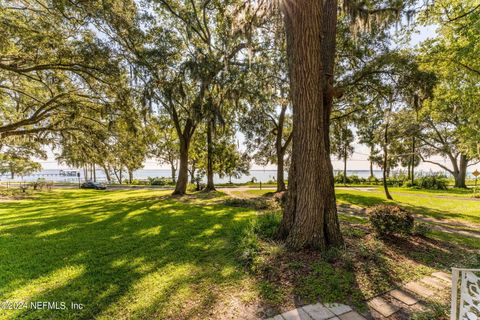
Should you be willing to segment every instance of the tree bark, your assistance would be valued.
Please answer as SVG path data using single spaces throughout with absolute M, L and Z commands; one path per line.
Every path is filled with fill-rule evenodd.
M 344 148 L 344 153 L 343 157 L 344 163 L 343 178 L 343 182 L 346 186 L 347 180 L 347 149 L 347 145 L 345 145 Z
M 107 166 L 105 165 L 101 165 L 102 168 L 106 176 L 107 182 L 110 183 L 111 183 L 111 178 L 110 173 Z
M 288 201 L 279 233 L 280 237 L 286 235 L 287 246 L 294 249 L 311 248 L 323 250 L 332 245 L 338 245 L 343 242 L 340 231 L 337 214 L 333 178 L 333 168 L 331 164 L 329 134 L 330 115 L 333 101 L 333 69 L 335 53 L 335 46 L 337 5 L 336 1 L 299 0 L 294 2 L 283 2 L 282 9 L 284 14 L 287 39 L 287 53 L 289 61 L 290 80 L 293 108 L 293 137 L 292 160 L 293 175 L 289 175 L 289 184 Z
M 383 183 L 385 194 L 387 199 L 392 200 L 394 200 L 393 199 L 390 193 L 389 193 L 387 181 L 388 173 L 388 132 L 389 124 L 388 119 L 385 126 L 384 139 L 384 145 L 383 149 L 384 153 L 383 162 Z
M 285 119 L 285 115 L 287 110 L 287 104 L 283 104 L 281 110 L 278 121 L 277 129 L 276 142 L 277 164 L 277 188 L 276 192 L 281 192 L 286 190 L 284 175 L 284 159 L 285 153 L 291 140 L 291 136 L 288 137 L 287 141 L 283 145 L 283 132 Z
M 127 183 L 132 184 L 133 180 L 133 171 L 129 169 L 128 170 L 129 182 Z
M 170 162 L 171 168 L 171 173 L 172 183 L 175 184 L 176 184 L 176 169 L 175 162 L 173 161 Z
M 282 239 L 286 239 L 293 225 L 295 218 L 296 189 L 295 169 L 295 165 L 292 158 L 292 161 L 289 170 L 288 177 L 289 181 L 288 186 L 288 190 L 286 196 L 286 204 L 284 210 L 283 215 L 277 234 L 277 238 Z
M 416 141 L 415 137 L 416 136 L 412 137 L 412 148 L 411 165 L 411 175 L 410 175 L 412 187 L 414 185 L 415 177 L 415 159 L 416 145 Z
M 207 184 L 204 190 L 205 192 L 214 191 L 215 189 L 214 183 L 213 160 L 213 149 L 212 128 L 212 124 L 210 120 L 207 125 Z
M 284 176 L 284 154 L 282 150 L 277 150 L 277 188 L 276 192 L 281 192 L 286 190 L 286 188 Z
M 373 162 L 372 157 L 374 153 L 374 148 L 375 147 L 371 146 L 370 151 L 370 158 L 369 163 L 370 161 L 370 177 L 374 177 L 373 168 Z
M 180 137 L 180 158 L 178 178 L 176 182 L 175 191 L 174 189 L 173 195 L 185 195 L 188 182 L 188 152 L 190 141 L 184 137 Z
M 176 112 L 172 109 L 173 111 L 171 115 L 179 138 L 180 149 L 180 159 L 178 177 L 176 182 L 175 189 L 172 195 L 180 196 L 185 195 L 188 183 L 188 166 L 189 150 L 191 139 L 195 131 L 196 127 L 194 123 L 191 119 L 187 119 L 184 127 L 183 132 L 180 125 L 180 121 Z
M 467 188 L 466 183 L 466 172 L 468 163 L 468 159 L 464 154 L 460 154 L 459 164 L 458 165 L 458 169 L 455 173 L 454 177 L 455 179 L 455 183 L 454 187 L 457 188 Z
M 195 176 L 196 168 L 195 163 L 192 163 L 191 165 L 191 169 L 189 171 L 190 177 L 190 181 L 193 185 L 195 182 Z

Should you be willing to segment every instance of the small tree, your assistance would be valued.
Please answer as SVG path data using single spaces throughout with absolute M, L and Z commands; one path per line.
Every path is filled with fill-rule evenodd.
M 347 162 L 348 158 L 352 155 L 354 151 L 354 147 L 351 145 L 354 141 L 354 136 L 352 130 L 348 127 L 348 123 L 344 118 L 343 121 L 335 121 L 333 124 L 333 129 L 331 133 L 331 144 L 332 142 L 331 150 L 332 154 L 336 156 L 338 160 L 343 160 L 343 183 L 346 184 L 347 182 Z

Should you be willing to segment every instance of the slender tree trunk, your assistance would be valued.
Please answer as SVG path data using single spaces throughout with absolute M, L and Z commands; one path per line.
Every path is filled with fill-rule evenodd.
M 343 178 L 343 182 L 345 186 L 347 183 L 347 147 L 345 144 L 344 149 L 344 153 L 343 157 L 344 163 Z
M 286 196 L 286 205 L 284 209 L 283 216 L 276 236 L 280 239 L 286 239 L 290 232 L 294 223 L 295 217 L 295 209 L 296 197 L 297 189 L 296 191 L 295 167 L 294 163 L 292 159 L 288 174 L 288 179 L 289 181 L 288 186 L 288 190 Z
M 84 179 L 86 183 L 88 180 L 88 171 L 86 165 L 84 165 L 83 167 L 84 175 Z
M 290 138 L 287 141 L 283 147 L 283 132 L 285 119 L 285 115 L 287 108 L 287 104 L 283 104 L 281 110 L 278 121 L 276 140 L 277 167 L 277 188 L 276 192 L 281 192 L 286 190 L 284 175 L 284 161 L 285 151 L 288 145 Z
M 128 170 L 129 180 L 129 184 L 132 184 L 133 180 L 133 171 L 129 169 Z
M 370 149 L 370 160 L 369 158 L 370 166 L 370 177 L 374 177 L 373 167 L 373 163 L 372 156 L 373 156 L 375 151 L 374 150 L 374 146 L 371 146 Z
M 189 170 L 190 178 L 191 183 L 194 184 L 195 182 L 195 176 L 196 168 L 195 163 L 192 163 L 191 165 L 191 169 Z
M 119 184 L 121 185 L 123 181 L 123 168 L 120 168 L 119 171 Z
M 102 168 L 106 176 L 107 182 L 110 183 L 111 183 L 111 178 L 109 170 L 107 166 L 106 165 L 102 165 Z
M 280 237 L 286 237 L 287 246 L 294 249 L 313 248 L 324 250 L 327 246 L 342 244 L 342 239 L 338 222 L 333 180 L 333 172 L 329 152 L 329 121 L 333 98 L 333 61 L 335 54 L 336 18 L 337 1 L 325 1 L 322 8 L 322 2 L 315 0 L 300 0 L 293 2 L 284 2 L 282 9 L 284 13 L 287 38 L 287 52 L 289 60 L 290 79 L 293 107 L 293 133 L 292 166 L 289 183 L 288 201 L 279 232 Z
M 412 138 L 412 148 L 411 165 L 411 177 L 410 175 L 411 180 L 411 184 L 414 185 L 415 177 L 415 160 L 416 144 L 416 140 L 414 135 Z
M 276 192 L 281 192 L 286 190 L 285 180 L 284 175 L 284 169 L 285 171 L 284 164 L 284 154 L 282 150 L 277 150 L 277 188 Z
M 96 182 L 96 166 L 94 162 L 92 165 L 93 179 L 93 181 Z
M 385 126 L 384 139 L 384 145 L 383 149 L 384 153 L 383 162 L 383 184 L 385 192 L 386 198 L 390 200 L 394 200 L 393 199 L 390 193 L 389 193 L 387 181 L 388 175 L 388 133 L 389 123 L 387 119 L 387 122 Z
M 170 162 L 171 168 L 171 173 L 172 183 L 175 184 L 176 184 L 176 166 L 174 161 L 172 161 Z
M 215 189 L 214 183 L 213 160 L 213 148 L 212 129 L 212 125 L 211 121 L 209 121 L 207 127 L 207 184 L 204 190 L 205 192 L 214 191 Z

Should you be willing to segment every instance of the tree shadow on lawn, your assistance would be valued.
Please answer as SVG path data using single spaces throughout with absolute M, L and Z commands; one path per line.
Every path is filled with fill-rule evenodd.
M 50 318 L 60 319 L 125 318 L 179 318 L 184 319 L 202 317 L 222 298 L 222 291 L 237 287 L 245 280 L 246 276 L 236 258 L 235 229 L 240 227 L 253 212 L 243 209 L 226 207 L 214 204 L 209 206 L 183 204 L 173 199 L 160 200 L 133 195 L 117 201 L 109 201 L 106 194 L 99 195 L 79 194 L 76 198 L 67 192 L 49 196 L 35 207 L 35 201 L 13 203 L 3 210 L 8 214 L 16 213 L 24 219 L 7 225 L 9 219 L 2 219 L 0 230 L 0 300 L 59 301 L 81 303 L 85 307 L 81 310 L 36 310 L 26 309 L 9 312 L 3 315 L 15 318 L 29 319 Z M 83 200 L 78 207 L 71 201 Z M 0 212 L 0 219 L 6 214 Z
M 407 209 L 413 213 L 426 216 L 432 217 L 439 220 L 446 220 L 459 219 L 465 221 L 466 219 L 475 223 L 480 223 L 480 214 L 478 217 L 470 215 L 467 217 L 460 213 L 454 213 L 446 211 L 427 207 L 419 205 L 413 205 L 396 200 L 391 201 L 375 195 L 361 195 L 345 193 L 338 193 L 337 191 L 336 198 L 340 201 L 340 205 L 351 204 L 365 208 L 380 204 L 396 204 Z

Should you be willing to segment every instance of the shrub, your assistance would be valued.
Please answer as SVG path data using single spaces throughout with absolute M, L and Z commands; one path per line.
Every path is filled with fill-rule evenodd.
M 373 185 L 381 183 L 380 182 L 380 180 L 374 176 L 370 176 L 367 180 L 369 184 Z
M 422 189 L 442 190 L 446 190 L 447 188 L 447 177 L 441 174 L 431 174 L 415 179 L 415 184 L 417 188 Z
M 396 234 L 410 234 L 414 225 L 414 219 L 412 215 L 407 211 L 403 209 L 398 206 L 392 205 L 378 205 L 371 208 L 368 213 L 369 219 L 372 226 L 375 232 L 380 236 L 384 236 Z
M 261 214 L 248 221 L 246 225 L 239 227 L 235 232 L 238 244 L 238 258 L 246 265 L 252 267 L 258 257 L 259 253 L 261 250 L 260 239 L 272 239 L 274 236 L 279 226 L 281 219 L 281 214 L 277 212 L 268 212 L 264 214 Z
M 151 183 L 147 180 L 141 179 L 133 179 L 131 183 L 131 185 L 147 185 Z
M 150 185 L 155 185 L 162 186 L 169 185 L 173 183 L 171 179 L 169 178 L 160 177 L 162 178 L 155 177 L 157 178 L 150 178 L 149 176 L 148 180 Z
M 344 177 L 343 173 L 339 172 L 335 175 L 334 180 L 334 182 L 338 184 L 343 183 L 344 183 Z M 348 178 L 348 176 L 345 181 L 347 183 L 349 183 Z
M 274 199 L 258 198 L 251 199 L 237 198 L 229 198 L 224 201 L 224 205 L 232 207 L 240 207 L 258 210 L 275 209 L 277 205 L 277 204 Z
M 274 237 L 280 224 L 282 216 L 279 212 L 271 211 L 273 212 L 268 212 L 264 214 L 258 215 L 253 224 L 254 232 L 263 238 L 268 238 L 270 239 Z
M 416 222 L 414 225 L 413 230 L 413 234 L 420 236 L 426 236 L 426 234 L 432 230 L 431 226 L 426 223 L 420 222 Z

